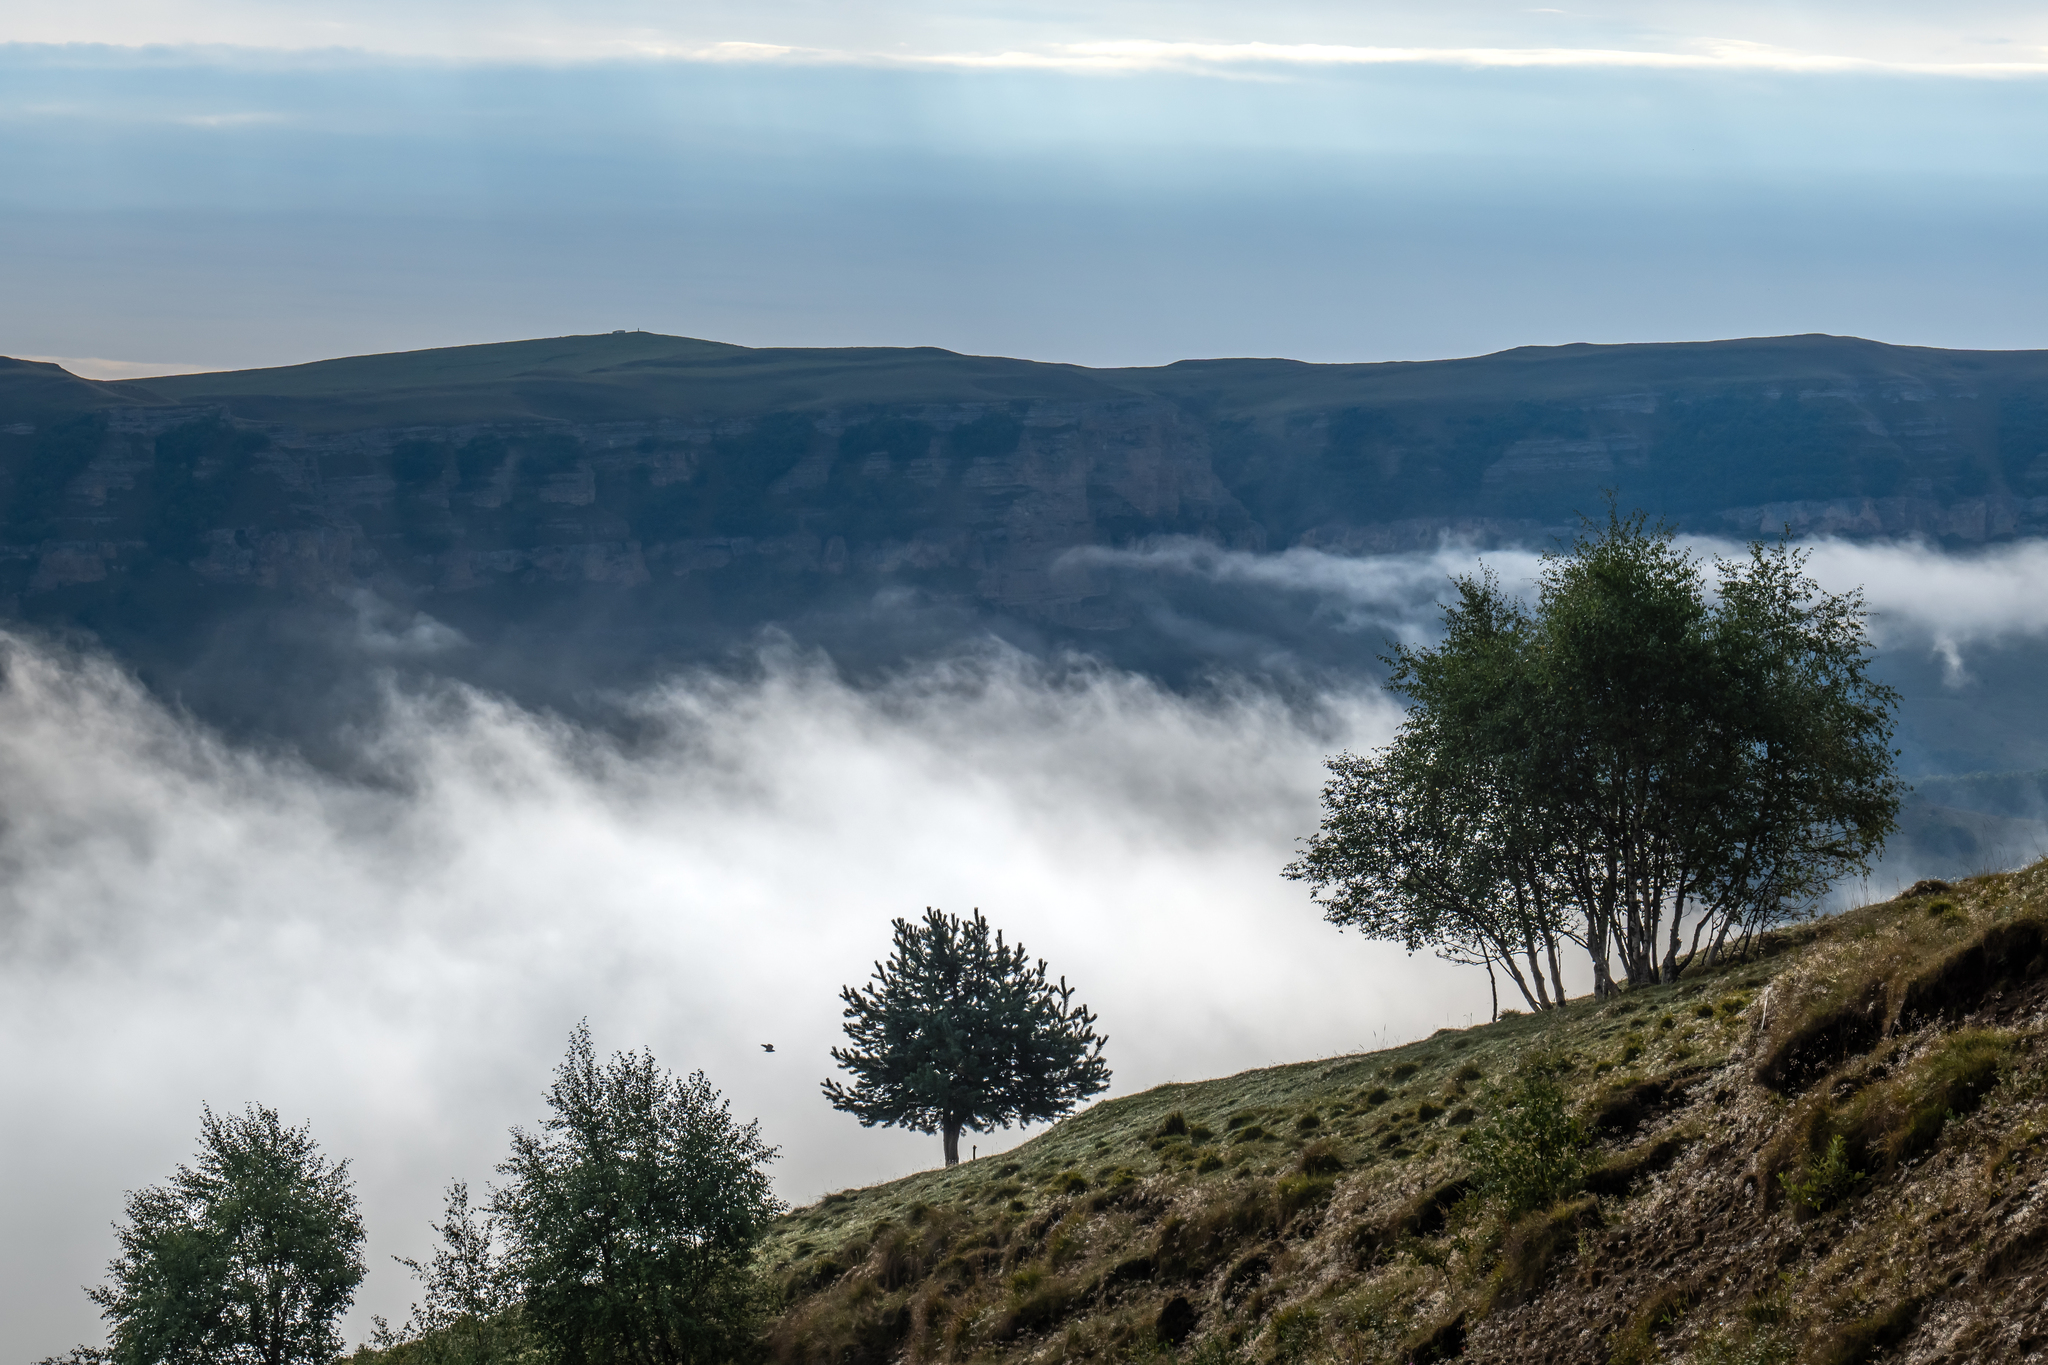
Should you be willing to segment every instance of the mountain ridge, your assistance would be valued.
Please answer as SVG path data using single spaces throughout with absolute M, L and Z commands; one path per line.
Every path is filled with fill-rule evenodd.
M 1352 555 L 1546 542 L 1613 494 L 1688 531 L 1734 538 L 1777 535 L 1917 536 L 1959 547 L 2048 532 L 2048 352 L 1953 352 L 1818 335 L 1699 342 L 1525 347 L 1474 358 L 1333 365 L 1248 357 L 1104 370 L 920 348 L 761 348 L 627 331 L 344 358 L 259 370 L 94 382 L 30 361 L 0 363 L 0 619 L 90 636 L 207 715 L 232 719 L 274 699 L 273 658 L 297 649 L 309 675 L 344 673 L 360 602 L 435 616 L 467 642 L 430 665 L 549 705 L 727 655 L 772 628 L 854 670 L 888 668 L 990 636 L 1043 658 L 1078 651 L 1176 683 L 1221 670 L 1355 675 L 1376 670 L 1377 637 L 1330 629 L 1314 593 L 1254 589 L 1145 566 L 1143 551 L 1180 538 L 1250 554 L 1295 547 Z

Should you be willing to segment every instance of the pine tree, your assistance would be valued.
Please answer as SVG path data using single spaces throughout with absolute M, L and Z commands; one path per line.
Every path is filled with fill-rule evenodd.
M 1023 945 L 1008 946 L 977 909 L 968 920 L 927 907 L 923 924 L 894 920 L 894 950 L 887 963 L 877 963 L 871 986 L 842 989 L 850 1048 L 832 1049 L 832 1057 L 855 1079 L 850 1088 L 828 1079 L 823 1090 L 834 1107 L 856 1116 L 864 1126 L 884 1124 L 943 1134 L 945 1165 L 958 1164 L 959 1133 L 1058 1118 L 1079 1101 L 1108 1087 L 1110 1071 L 1101 1053 L 1108 1039 L 1094 1034 L 1095 1016 L 1083 1005 L 1075 1005 L 1066 979 L 1050 982 L 1044 960 L 1032 964 Z

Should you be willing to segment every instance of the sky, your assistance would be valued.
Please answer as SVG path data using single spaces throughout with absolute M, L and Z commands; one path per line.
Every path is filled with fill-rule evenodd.
M 1832 332 L 1955 348 L 2048 346 L 2048 10 L 2015 4 L 1629 4 L 1595 9 L 1466 3 L 333 3 L 81 0 L 0 9 L 0 350 L 111 377 L 637 326 L 754 345 L 914 344 L 1103 365 L 1258 353 L 1324 361 L 1429 358 L 1532 344 Z M 1336 934 L 1278 870 L 1313 823 L 1325 754 L 1383 740 L 1399 716 L 1369 689 L 1286 703 L 1252 691 L 1169 694 L 1138 677 L 980 653 L 856 691 L 817 661 L 769 648 L 753 678 L 682 675 L 638 697 L 639 746 L 452 685 L 397 696 L 356 742 L 383 784 L 354 782 L 212 735 L 101 660 L 7 637 L 0 656 L 0 1348 L 32 1360 L 98 1334 L 79 1285 L 98 1279 L 122 1198 L 191 1157 L 201 1106 L 269 1102 L 354 1166 L 373 1240 L 351 1341 L 411 1297 L 390 1255 L 423 1255 L 445 1181 L 487 1182 L 510 1125 L 537 1122 L 550 1069 L 585 1016 L 601 1050 L 647 1046 L 677 1070 L 700 1068 L 783 1149 L 776 1186 L 794 1202 L 931 1164 L 937 1139 L 860 1127 L 821 1101 L 842 986 L 864 977 L 897 915 L 978 907 L 1074 981 L 1109 1035 L 1117 1092 L 1401 1041 L 1486 1017 L 1484 977 Z M 1977 705 L 1982 679 L 2047 638 L 2039 544 L 1947 557 L 1920 546 L 1820 546 L 1814 568 L 1830 586 L 1868 585 L 1888 656 L 1922 666 L 1956 710 Z M 1328 593 L 1354 627 L 1424 635 L 1442 578 L 1470 556 L 1237 555 L 1161 546 L 1154 568 Z
M 100 375 L 294 362 L 328 355 L 632 327 L 759 345 L 917 344 L 1092 364 L 1161 363 L 1193 355 L 1273 354 L 1316 360 L 1431 358 L 1530 344 L 1831 332 L 1958 348 L 2048 346 L 2042 129 L 2048 110 L 2048 21 L 2035 5 L 1629 4 L 1593 9 L 1492 4 L 621 3 L 523 5 L 91 0 L 7 9 L 0 37 L 0 353 L 58 358 Z

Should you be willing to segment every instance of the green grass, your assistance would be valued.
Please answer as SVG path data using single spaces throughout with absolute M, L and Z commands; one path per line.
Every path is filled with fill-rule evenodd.
M 2036 1233 L 2007 1227 L 2001 1212 L 2048 1174 L 2048 1127 L 2037 1119 L 2048 1070 L 2029 1025 L 1933 1023 L 1886 1035 L 1783 1094 L 1756 1082 L 1757 1061 L 1814 1014 L 1925 981 L 2048 907 L 2048 866 L 1959 883 L 1951 916 L 1905 900 L 1774 935 L 1761 958 L 1667 985 L 1431 1037 L 1402 1047 L 1161 1088 L 1099 1104 L 999 1157 L 832 1196 L 781 1220 L 763 1254 L 785 1297 L 770 1349 L 776 1365 L 860 1365 L 864 1362 L 1200 1361 L 1226 1365 L 1508 1357 L 1555 1332 L 1562 1352 L 1592 1326 L 1601 1360 L 1725 1362 L 1870 1359 L 1913 1333 L 1928 1284 L 1984 1281 L 1972 1330 L 1996 1331 L 2001 1280 L 2033 1263 Z M 1537 1197 L 1504 1194 L 1473 1146 L 1550 1081 L 1584 1133 L 1585 1159 Z M 1160 1342 L 1174 1302 L 1196 1319 L 1177 1349 Z M 1928 1236 L 1927 1210 L 1945 1204 L 1942 1237 Z
M 1993 1358 L 2026 1303 L 2048 1233 L 2030 1197 L 2048 1178 L 2048 1035 L 2038 1023 L 2044 983 L 2035 961 L 1966 1021 L 1936 1021 L 1891 1034 L 1788 1094 L 1756 1081 L 1757 1054 L 1773 1042 L 1769 1013 L 1867 996 L 1869 981 L 1923 980 L 2048 908 L 2048 864 L 1960 883 L 1952 896 L 1968 928 L 1938 928 L 1913 900 L 1881 905 L 1772 939 L 1764 958 L 1615 999 L 1438 1035 L 1391 1051 L 1260 1070 L 1103 1102 L 1001 1156 L 825 1198 L 778 1221 L 762 1251 L 779 1310 L 765 1341 L 770 1365 L 1053 1365 L 1241 1365 L 1547 1359 L 1704 1365 L 1859 1365 L 1912 1342 L 1935 1311 L 1956 1359 Z M 1524 1213 L 1484 1184 L 1464 1133 L 1429 1102 L 1459 1089 L 1484 1122 L 1531 1096 L 1530 1077 L 1559 1086 L 1593 1143 L 1580 1189 Z M 1625 1039 L 1637 1051 L 1621 1076 L 1602 1069 Z M 360 1365 L 412 1365 L 412 1357 L 364 1352 Z

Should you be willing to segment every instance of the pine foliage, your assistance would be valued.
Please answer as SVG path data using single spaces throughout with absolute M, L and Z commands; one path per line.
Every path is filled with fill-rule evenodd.
M 1102 1054 L 1107 1039 L 1094 1034 L 1095 1015 L 1076 1003 L 1064 978 L 1053 984 L 1042 959 L 1033 964 L 1022 944 L 1008 945 L 977 909 L 968 920 L 927 907 L 923 923 L 895 920 L 892 956 L 876 966 L 872 985 L 842 989 L 849 1047 L 832 1049 L 832 1057 L 854 1078 L 850 1087 L 828 1079 L 823 1090 L 832 1104 L 868 1125 L 885 1124 L 945 1134 L 947 1165 L 957 1162 L 958 1134 L 1057 1118 L 1108 1086 L 1110 1071 Z

